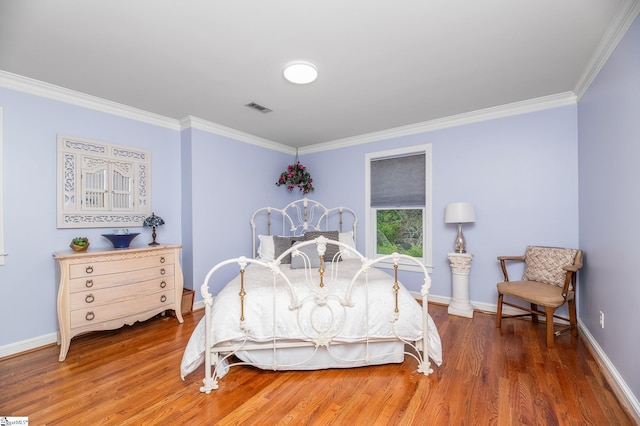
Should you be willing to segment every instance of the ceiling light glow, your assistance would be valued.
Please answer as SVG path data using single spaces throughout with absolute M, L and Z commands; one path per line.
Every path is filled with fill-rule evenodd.
M 296 84 L 308 84 L 316 80 L 318 73 L 316 68 L 312 63 L 298 61 L 287 65 L 284 71 L 284 77 L 289 81 Z

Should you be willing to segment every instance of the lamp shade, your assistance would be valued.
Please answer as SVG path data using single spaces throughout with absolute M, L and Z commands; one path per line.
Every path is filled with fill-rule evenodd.
M 445 212 L 445 223 L 466 223 L 475 222 L 475 211 L 474 207 L 472 203 L 464 202 L 448 203 Z
M 143 225 L 149 227 L 156 227 L 161 226 L 165 224 L 165 221 L 160 217 L 155 215 L 155 213 L 152 213 L 152 215 L 148 217 L 144 220 Z

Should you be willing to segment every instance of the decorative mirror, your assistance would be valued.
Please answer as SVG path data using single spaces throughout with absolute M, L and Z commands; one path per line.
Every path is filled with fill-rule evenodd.
M 150 152 L 121 146 L 58 135 L 57 208 L 57 228 L 72 228 L 142 226 L 144 219 L 151 213 L 150 198 L 151 161 Z

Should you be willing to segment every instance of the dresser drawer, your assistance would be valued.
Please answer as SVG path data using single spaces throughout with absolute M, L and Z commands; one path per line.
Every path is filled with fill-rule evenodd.
M 160 311 L 174 305 L 174 293 L 172 289 L 171 291 L 160 291 L 156 293 L 146 294 L 133 294 L 125 295 L 116 303 L 112 303 L 100 306 L 89 307 L 71 311 L 71 329 L 77 328 L 125 317 L 134 312 L 141 312 L 153 310 Z
M 117 286 L 128 285 L 134 283 L 156 279 L 165 279 L 167 283 L 172 282 L 175 271 L 175 265 L 169 264 L 170 265 L 159 266 L 116 274 L 117 273 L 103 275 L 87 276 L 80 278 L 69 279 L 70 292 L 73 293 L 90 290 L 95 290 Z
M 112 303 L 124 302 L 157 292 L 168 292 L 174 295 L 174 284 L 173 279 L 169 280 L 163 279 L 152 279 L 154 280 L 145 281 L 130 285 L 126 285 L 109 288 L 94 289 L 70 294 L 70 308 L 72 311 L 80 309 L 89 309 L 94 307 Z
M 108 261 L 98 260 L 91 262 L 71 264 L 69 268 L 70 279 L 79 278 L 92 277 L 102 275 L 111 274 L 115 274 L 142 269 L 172 265 L 174 262 L 173 256 L 164 255 L 141 258 L 124 259 L 117 261 Z

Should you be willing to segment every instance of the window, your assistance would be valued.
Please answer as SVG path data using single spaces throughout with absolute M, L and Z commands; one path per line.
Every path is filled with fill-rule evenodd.
M 58 211 L 57 224 L 58 228 L 73 228 L 127 226 L 141 226 L 144 220 L 150 213 L 150 152 L 98 142 L 88 141 L 58 135 Z
M 428 267 L 432 267 L 431 244 L 431 144 L 415 147 L 367 154 L 365 167 L 366 179 L 366 200 L 368 212 L 366 226 L 367 239 L 366 250 L 367 257 L 375 258 L 396 252 L 418 258 Z M 408 264 L 402 267 L 409 270 L 416 268 Z
M 0 107 L 0 265 L 4 265 L 5 261 L 6 254 L 4 248 L 4 240 L 3 213 L 4 209 L 3 198 L 3 177 L 4 173 L 3 162 L 3 111 Z

